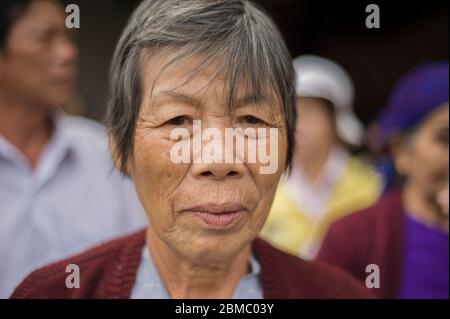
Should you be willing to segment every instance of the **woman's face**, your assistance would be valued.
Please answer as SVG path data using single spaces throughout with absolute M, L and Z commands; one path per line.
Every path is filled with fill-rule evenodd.
M 324 100 L 317 98 L 301 97 L 303 98 L 297 97 L 297 114 L 298 112 L 296 137 L 297 145 L 296 152 L 297 158 L 303 161 L 313 160 L 321 157 L 325 154 L 335 145 L 337 140 L 335 131 L 334 118 Z
M 426 117 L 411 137 L 404 142 L 399 152 L 396 152 L 395 160 L 397 169 L 406 176 L 408 184 L 419 189 L 427 198 L 434 199 L 439 192 L 448 185 L 449 173 L 449 106 L 448 103 L 434 110 L 428 117 Z
M 280 176 L 283 172 L 286 154 L 286 134 L 283 124 L 281 108 L 278 104 L 269 105 L 265 100 L 256 104 L 246 97 L 249 92 L 240 91 L 237 95 L 239 102 L 234 114 L 227 114 L 224 95 L 224 81 L 220 77 L 210 82 L 216 70 L 213 66 L 195 76 L 187 83 L 179 87 L 194 64 L 194 59 L 182 61 L 167 69 L 155 84 L 155 76 L 159 66 L 169 60 L 161 54 L 149 61 L 142 75 L 143 81 L 143 97 L 135 130 L 134 147 L 128 165 L 128 172 L 134 181 L 140 199 L 149 217 L 151 230 L 167 245 L 178 253 L 186 257 L 206 262 L 223 261 L 236 254 L 257 236 L 267 217 Z M 267 131 L 271 128 L 279 129 L 277 147 L 278 167 L 273 174 L 260 174 L 261 162 L 249 163 L 244 159 L 239 163 L 206 163 L 201 161 L 198 154 L 190 151 L 190 163 L 175 163 L 171 156 L 174 146 L 181 141 L 193 147 L 193 120 L 200 120 L 202 132 L 207 128 L 217 128 L 225 136 L 225 128 L 262 128 Z M 187 129 L 191 136 L 175 140 L 170 137 L 173 129 Z M 273 136 L 261 137 L 257 135 L 258 145 L 268 145 Z M 237 143 L 227 144 L 236 155 Z M 256 137 L 245 137 L 246 142 Z M 203 147 L 209 141 L 203 141 Z M 243 151 L 247 154 L 248 148 Z

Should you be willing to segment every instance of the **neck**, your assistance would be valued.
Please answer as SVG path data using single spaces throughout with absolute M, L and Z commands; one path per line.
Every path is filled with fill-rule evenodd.
M 248 272 L 248 261 L 250 253 L 250 245 L 233 258 L 216 264 L 208 264 L 203 260 L 193 260 L 182 256 L 166 245 L 154 232 L 150 225 L 147 235 L 147 244 L 155 266 L 171 298 L 192 299 L 217 298 L 224 299 L 232 297 L 234 290 L 240 279 L 243 276 Z
M 449 223 L 448 216 L 443 214 L 437 203 L 434 195 L 428 195 L 418 187 L 407 183 L 403 189 L 403 201 L 408 214 L 415 219 L 431 227 L 440 229 L 447 232 L 449 231 Z
M 53 128 L 50 117 L 49 110 L 41 109 L 19 103 L 13 103 L 0 98 L 0 134 L 20 151 L 28 161 L 31 168 L 35 167 L 44 148 L 50 139 L 53 132 Z

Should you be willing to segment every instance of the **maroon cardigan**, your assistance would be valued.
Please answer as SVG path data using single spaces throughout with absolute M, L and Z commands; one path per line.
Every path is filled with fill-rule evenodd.
M 359 212 L 348 215 L 331 225 L 316 259 L 338 266 L 352 274 L 364 283 L 368 275 L 365 271 L 368 264 L 375 264 L 379 266 L 380 274 L 380 288 L 371 289 L 376 296 L 382 298 L 396 298 L 400 286 L 402 262 L 403 244 L 404 210 L 402 204 L 401 191 L 397 189 L 385 194 L 372 206 Z
M 10 298 L 130 298 L 141 256 L 141 251 L 145 243 L 145 230 L 138 233 L 103 244 L 79 255 L 50 265 L 32 272 L 16 289 Z M 336 267 L 319 262 L 305 261 L 277 250 L 261 239 L 253 241 L 253 249 L 256 258 L 261 265 L 261 284 L 265 298 L 367 298 L 371 296 L 358 282 L 349 275 Z M 80 269 L 80 288 L 67 289 L 65 283 L 68 275 L 65 271 L 67 264 L 77 264 Z

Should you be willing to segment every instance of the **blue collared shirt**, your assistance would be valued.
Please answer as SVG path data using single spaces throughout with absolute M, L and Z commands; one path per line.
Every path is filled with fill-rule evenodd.
M 171 299 L 154 265 L 146 244 L 142 250 L 140 263 L 138 267 L 136 278 L 131 295 L 131 299 Z M 263 294 L 259 278 L 261 270 L 260 264 L 251 253 L 249 261 L 251 272 L 241 278 L 235 290 L 232 299 L 263 299 Z
M 48 263 L 79 252 L 92 245 L 135 230 L 147 224 L 143 209 L 138 200 L 132 183 L 123 177 L 114 169 L 109 153 L 106 129 L 101 125 L 86 119 L 61 115 L 55 117 L 55 131 L 49 143 L 43 152 L 35 168 L 31 169 L 25 157 L 0 134 L 0 298 L 9 297 L 15 287 L 33 270 Z

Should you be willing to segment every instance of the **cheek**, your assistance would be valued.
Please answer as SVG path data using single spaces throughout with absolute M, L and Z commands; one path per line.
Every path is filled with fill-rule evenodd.
M 188 166 L 184 164 L 173 164 L 170 158 L 170 150 L 173 144 L 172 142 L 155 134 L 136 133 L 134 144 L 133 157 L 131 168 L 131 173 L 140 199 L 148 214 L 152 214 L 151 219 L 155 219 L 161 212 L 165 212 L 163 219 L 170 220 L 172 208 L 169 200 L 170 196 L 181 182 L 186 172 Z
M 309 116 L 308 118 L 300 119 L 298 122 L 297 138 L 300 143 L 310 145 L 308 146 L 320 145 L 328 141 L 329 137 L 331 134 L 331 128 L 328 122 L 323 118 L 319 116 Z
M 246 164 L 252 176 L 257 181 L 261 176 L 265 180 L 269 181 L 278 179 L 285 170 L 286 166 L 287 146 L 287 140 L 286 133 L 282 130 L 278 130 L 278 134 L 268 133 L 268 137 L 257 140 L 254 145 L 255 154 L 253 156 L 256 162 L 250 160 L 248 149 L 246 146 L 245 158 L 250 161 Z M 266 183 L 256 183 L 256 185 L 260 185 L 264 188 Z
M 409 160 L 411 166 L 411 170 L 414 175 L 420 178 L 423 182 L 437 180 L 442 178 L 446 175 L 448 175 L 448 148 L 446 149 L 433 141 L 423 141 L 418 143 L 414 149 Z
M 27 69 L 31 71 L 40 72 L 36 75 L 45 76 L 46 71 L 49 67 L 51 60 L 50 61 L 51 52 L 51 48 L 37 43 L 30 43 L 25 46 L 18 47 L 13 53 L 18 66 L 23 69 Z
M 255 211 L 257 215 L 253 222 L 261 226 L 264 222 L 268 214 L 281 176 L 285 172 L 285 167 L 287 148 L 286 138 L 280 138 L 278 145 L 278 150 L 276 162 L 277 170 L 270 174 L 262 174 L 260 170 L 262 167 L 266 167 L 270 164 L 264 164 L 258 163 L 253 165 L 249 164 L 248 165 L 251 175 L 254 180 L 254 183 L 257 187 L 259 192 L 260 198 Z
M 414 157 L 418 165 L 422 165 L 426 164 L 426 163 L 430 166 L 434 166 L 439 165 L 439 162 L 441 162 L 444 154 L 442 146 L 437 143 L 431 138 L 424 134 L 424 135 L 417 139 L 416 143 L 413 150 Z M 425 165 L 424 168 L 427 166 Z
M 262 225 L 265 221 L 269 213 L 274 196 L 280 179 L 280 174 L 274 174 L 272 175 L 259 175 L 255 181 L 257 185 L 259 185 L 260 196 L 260 200 L 258 203 L 257 210 L 258 217 L 257 215 L 256 222 Z
M 14 83 L 14 90 L 25 96 L 34 95 L 37 97 L 45 95 L 52 88 L 48 76 L 48 67 L 40 54 L 34 55 L 27 52 L 25 53 L 18 53 L 8 62 L 8 66 L 6 74 L 7 79 L 11 84 Z
M 316 121 L 312 121 L 313 125 L 312 126 L 314 137 L 322 141 L 328 141 L 331 139 L 332 135 L 332 124 L 327 118 L 321 117 Z
M 169 154 L 171 143 L 165 140 L 160 138 L 151 133 L 148 134 L 142 133 L 136 135 L 134 143 L 134 167 L 137 173 L 144 175 L 152 181 L 161 179 L 166 174 L 170 174 L 170 158 Z

